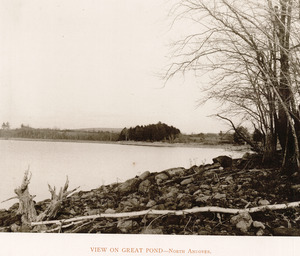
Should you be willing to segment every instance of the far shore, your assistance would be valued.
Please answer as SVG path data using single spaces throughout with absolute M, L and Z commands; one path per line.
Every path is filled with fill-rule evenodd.
M 53 142 L 60 142 L 83 143 L 89 143 L 108 144 L 123 145 L 134 146 L 138 146 L 161 147 L 180 147 L 203 148 L 223 148 L 228 150 L 239 151 L 250 150 L 250 147 L 247 145 L 222 144 L 215 144 L 193 143 L 181 143 L 159 142 L 154 142 L 132 141 L 103 141 L 81 140 L 73 140 L 51 139 L 42 139 L 20 138 L 5 138 L 1 137 L 0 140 L 23 141 L 30 141 Z

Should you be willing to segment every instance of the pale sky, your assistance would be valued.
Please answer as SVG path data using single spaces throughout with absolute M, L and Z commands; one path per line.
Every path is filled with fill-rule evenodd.
M 216 132 L 229 128 L 224 122 L 207 116 L 216 112 L 212 103 L 197 108 L 197 100 L 202 96 L 200 88 L 204 82 L 191 76 L 185 77 L 178 76 L 171 80 L 164 87 L 164 81 L 159 77 L 171 62 L 169 58 L 171 43 L 185 33 L 185 26 L 170 29 L 171 20 L 167 17 L 170 5 L 164 0 L 0 0 L 0 123 L 9 121 L 12 127 L 20 127 L 21 123 L 37 128 L 87 128 L 98 127 L 119 128 L 150 124 L 160 121 L 179 128 L 183 133 Z

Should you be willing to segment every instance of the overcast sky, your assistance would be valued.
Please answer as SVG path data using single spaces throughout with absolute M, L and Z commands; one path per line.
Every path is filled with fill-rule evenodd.
M 200 81 L 192 77 L 175 77 L 164 86 L 164 81 L 160 76 L 170 63 L 170 43 L 184 34 L 184 27 L 170 29 L 170 20 L 168 13 L 170 5 L 163 0 L 27 0 L 0 0 L 0 123 L 9 121 L 12 127 L 19 127 L 22 123 L 38 128 L 84 128 L 99 127 L 120 128 L 162 122 L 175 126 L 185 133 L 216 132 L 229 128 L 223 122 L 207 116 L 215 112 L 213 103 L 197 108 L 197 101 L 201 96 L 201 85 L 206 81 Z

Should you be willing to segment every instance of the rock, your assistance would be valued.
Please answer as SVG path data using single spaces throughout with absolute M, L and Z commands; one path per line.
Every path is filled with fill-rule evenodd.
M 149 200 L 149 201 L 146 206 L 147 208 L 151 208 L 156 205 L 156 202 L 153 200 Z
M 74 216 L 76 215 L 76 211 L 72 208 L 69 213 Z
M 81 199 L 83 199 L 92 198 L 94 194 L 93 192 L 87 192 L 81 195 Z
M 130 198 L 125 201 L 121 201 L 119 205 L 119 209 L 122 211 L 127 212 L 133 211 L 139 208 L 140 204 L 139 200 L 138 200 L 135 198 Z
M 213 193 L 217 193 L 219 191 L 219 187 L 217 186 L 212 186 L 211 190 L 212 190 Z
M 155 205 L 153 208 L 153 209 L 160 210 L 165 210 L 165 208 L 164 204 L 157 204 L 159 205 Z
M 141 180 L 137 178 L 132 178 L 134 179 L 130 179 L 126 181 L 125 182 L 120 184 L 117 188 L 120 194 L 123 195 L 127 193 L 129 193 L 137 190 L 139 183 L 140 185 Z
M 211 195 L 211 191 L 209 190 L 204 190 L 201 192 L 205 195 L 209 195 L 210 196 Z
M 223 184 L 225 185 L 220 185 L 220 186 L 221 191 L 225 191 L 223 190 L 227 189 L 228 185 Z
M 241 232 L 246 233 L 250 227 L 253 221 L 251 216 L 248 212 L 244 212 L 234 216 L 230 219 L 230 223 L 236 226 L 236 228 L 240 230 Z
M 163 232 L 162 228 L 158 228 L 160 227 L 156 228 L 147 227 L 145 228 L 141 231 L 141 234 L 163 234 Z
M 214 169 L 219 170 L 217 169 L 221 166 L 219 162 L 215 162 L 217 163 L 211 164 L 206 165 L 203 167 L 205 171 Z
M 146 171 L 140 175 L 139 178 L 139 179 L 144 180 L 148 178 L 150 174 L 150 172 L 148 171 Z
M 210 232 L 209 232 L 205 230 L 201 230 L 201 228 L 198 232 L 198 235 L 210 235 Z
M 292 184 L 291 189 L 297 192 L 300 192 L 300 184 L 296 184 L 298 185 L 293 185 Z
M 226 168 L 227 167 L 231 167 L 232 165 L 232 158 L 229 157 L 224 155 L 225 156 L 219 156 L 213 159 L 214 164 L 215 163 L 219 163 L 222 167 Z
M 109 208 L 107 209 L 106 209 L 104 213 L 107 214 L 112 214 L 116 213 L 116 210 Z
M 19 226 L 16 224 L 12 224 L 10 227 L 11 231 L 14 232 L 19 232 L 20 230 L 20 226 Z
M 179 167 L 177 168 L 173 168 L 165 170 L 164 172 L 169 173 L 167 174 L 171 177 L 177 176 L 181 176 L 184 175 L 185 169 L 183 167 Z
M 193 193 L 194 197 L 195 196 L 199 194 L 202 194 L 202 190 L 198 190 Z
M 169 192 L 164 195 L 163 196 L 164 199 L 171 198 L 177 198 L 178 193 L 179 189 L 172 187 L 169 191 Z
M 124 233 L 128 233 L 134 229 L 134 228 L 138 226 L 138 223 L 136 221 L 128 220 L 119 220 L 117 226 L 117 227 L 120 231 Z
M 273 231 L 274 235 L 279 236 L 300 236 L 300 229 L 294 228 L 288 228 L 280 227 L 278 228 L 274 228 Z
M 87 209 L 86 211 L 87 215 L 96 215 L 100 213 L 99 209 Z
M 185 194 L 183 197 L 182 196 L 178 205 L 177 205 L 179 209 L 188 209 L 192 207 L 192 196 L 188 195 Z
M 226 197 L 226 194 L 222 194 L 218 193 L 214 195 L 213 198 L 218 200 L 223 199 L 227 198 Z
M 194 194 L 199 188 L 198 186 L 193 183 L 188 184 L 186 187 L 186 191 L 185 189 L 186 193 L 190 194 Z
M 260 236 L 264 235 L 264 231 L 261 227 L 256 233 L 256 236 Z
M 208 200 L 209 198 L 210 200 L 210 196 L 204 195 L 199 196 L 196 200 L 196 202 L 206 203 Z
M 249 224 L 247 221 L 242 220 L 240 221 L 236 224 L 236 228 L 240 230 L 241 232 L 246 233 L 248 232 Z
M 170 179 L 169 178 L 169 176 L 165 173 L 161 173 L 155 176 L 155 180 L 162 180 L 162 181 Z
M 267 200 L 265 199 L 261 199 L 258 201 L 258 205 L 261 206 L 269 205 L 271 203 Z
M 252 223 L 253 227 L 263 229 L 265 229 L 265 225 L 261 222 L 257 221 L 255 221 Z
M 10 231 L 9 227 L 0 227 L 0 232 L 9 232 Z
M 20 228 L 19 232 L 27 232 L 27 233 L 32 231 L 32 228 L 30 224 L 22 224 L 21 228 Z
M 177 200 L 181 200 L 185 195 L 184 193 L 179 193 L 177 196 Z
M 211 189 L 211 186 L 209 185 L 203 184 L 202 186 L 201 184 L 199 188 L 202 189 L 209 189 L 207 190 Z
M 180 182 L 182 183 L 179 184 L 183 185 L 186 185 L 191 183 L 195 180 L 193 178 L 190 178 L 186 179 Z
M 151 183 L 149 180 L 145 180 L 143 181 L 139 184 L 139 186 L 138 191 L 142 193 L 148 193 L 150 191 Z
M 227 176 L 225 179 L 226 182 L 230 184 L 233 183 L 233 177 L 231 176 Z

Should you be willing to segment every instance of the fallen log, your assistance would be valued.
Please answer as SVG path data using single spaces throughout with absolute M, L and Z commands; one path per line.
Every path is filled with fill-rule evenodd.
M 43 221 L 37 222 L 31 222 L 31 226 L 53 224 L 57 224 L 61 225 L 65 223 L 74 222 L 85 220 L 95 219 L 102 218 L 122 218 L 135 217 L 147 215 L 151 214 L 152 215 L 178 215 L 176 216 L 205 212 L 223 213 L 234 214 L 238 214 L 246 212 L 251 213 L 263 211 L 268 210 L 279 210 L 298 207 L 300 206 L 300 201 L 292 202 L 284 204 L 267 205 L 250 208 L 244 209 L 235 209 L 218 207 L 214 206 L 200 207 L 196 207 L 191 209 L 179 210 L 176 211 L 172 210 L 150 210 L 152 209 L 146 210 L 133 212 L 115 213 L 104 213 L 95 215 L 75 217 L 74 218 L 58 220 Z

